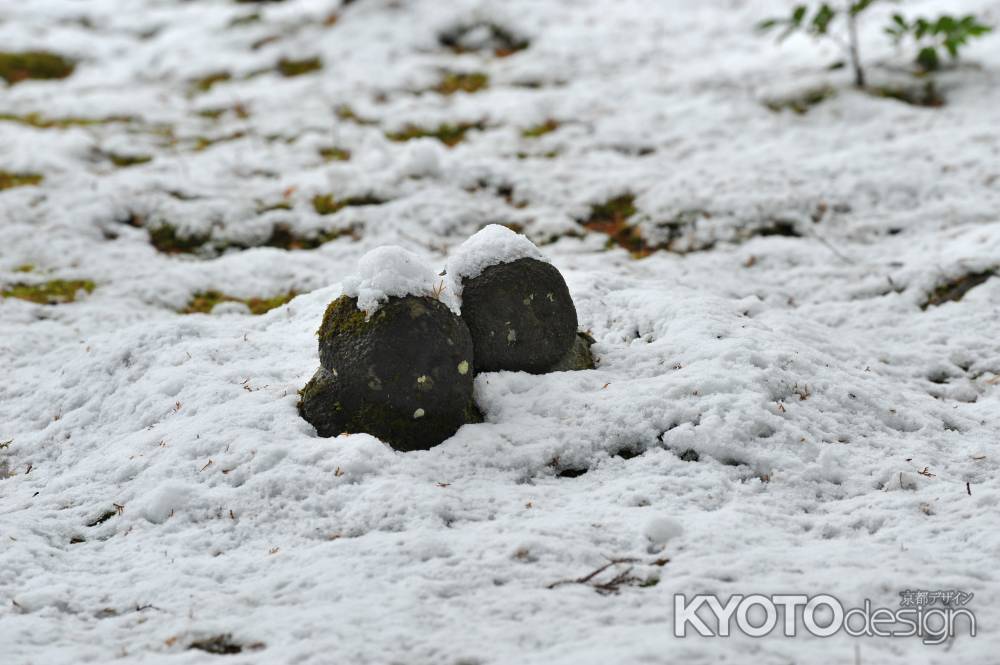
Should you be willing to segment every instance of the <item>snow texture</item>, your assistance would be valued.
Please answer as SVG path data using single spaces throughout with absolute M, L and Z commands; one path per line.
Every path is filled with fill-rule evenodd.
M 78 61 L 70 79 L 0 85 L 0 171 L 43 174 L 41 184 L 0 190 L 0 289 L 58 279 L 93 279 L 95 290 L 59 306 L 0 298 L 0 661 L 5 665 L 358 663 L 605 664 L 609 663 L 914 664 L 996 663 L 1000 618 L 1000 451 L 1000 278 L 987 278 L 960 299 L 922 307 L 941 284 L 1000 268 L 1000 35 L 969 43 L 961 63 L 936 75 L 948 104 L 929 109 L 854 90 L 837 46 L 794 35 L 779 45 L 751 30 L 757 20 L 791 11 L 786 0 L 597 1 L 291 0 L 253 4 L 216 0 L 0 1 L 0 50 L 56 50 Z M 469 236 L 491 222 L 522 229 L 564 275 L 599 363 L 595 370 L 541 375 L 501 372 L 476 376 L 476 400 L 486 417 L 430 451 L 401 454 L 364 433 L 322 440 L 297 413 L 298 392 L 317 367 L 315 330 L 366 251 L 397 244 L 439 271 Z M 905 589 L 960 589 L 970 593 L 981 631 L 932 648 L 911 637 L 675 638 L 674 594 L 831 593 L 850 606 L 897 607 Z M 1000 24 L 996 0 L 915 0 L 873 5 L 860 26 L 873 86 L 912 82 L 907 61 L 879 32 L 890 15 L 974 14 Z M 661 249 L 640 260 L 582 225 L 592 207 L 627 194 L 634 196 L 630 224 Z M 493 21 L 531 45 L 507 57 L 442 47 L 442 30 Z M 183 314 L 194 295 L 212 290 L 243 300 L 301 294 L 265 314 Z M 836 93 L 803 115 L 768 110 L 764 102 L 823 85 Z M 149 232 L 164 225 L 208 243 L 191 253 L 158 251 Z M 476 93 L 439 94 L 442 71 L 483 72 L 490 84 Z M 400 132 L 463 125 L 465 133 L 453 147 L 396 140 Z M 603 583 L 632 568 L 617 594 L 575 581 L 610 562 L 626 560 L 594 578 Z M 317 57 L 323 67 L 298 77 L 281 76 L 278 61 Z M 243 652 L 223 657 L 191 647 L 221 635 Z M 107 157 L 115 152 L 152 158 L 123 168 Z M 315 196 L 347 203 L 322 215 Z M 494 40 L 482 29 L 464 42 L 470 48 Z
M 527 258 L 548 262 L 541 252 L 527 237 L 501 225 L 491 223 L 477 232 L 452 252 L 448 259 L 446 270 L 449 292 L 458 298 L 462 295 L 462 280 L 476 278 L 488 267 Z
M 373 249 L 358 260 L 357 273 L 348 277 L 343 280 L 343 294 L 357 298 L 357 307 L 371 316 L 389 297 L 420 296 L 434 296 L 436 276 L 432 269 L 418 256 L 412 252 L 397 246 L 387 246 Z

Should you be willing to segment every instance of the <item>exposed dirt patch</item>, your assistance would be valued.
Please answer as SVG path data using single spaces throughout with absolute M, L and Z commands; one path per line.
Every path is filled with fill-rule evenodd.
M 945 106 L 947 100 L 932 80 L 928 80 L 921 85 L 893 85 L 870 88 L 869 92 L 875 96 L 892 99 L 915 106 L 933 108 L 939 108 Z
M 986 271 L 962 276 L 939 285 L 928 296 L 920 308 L 925 310 L 929 307 L 941 305 L 946 302 L 958 302 L 972 289 L 982 284 L 995 275 L 995 271 Z
M 438 38 L 440 45 L 456 53 L 479 52 L 491 52 L 497 57 L 506 57 L 529 47 L 531 41 L 516 34 L 513 30 L 494 22 L 480 21 L 479 22 L 459 23 L 439 34 Z
M 276 70 L 284 77 L 295 77 L 310 73 L 322 69 L 323 64 L 320 58 L 315 57 L 300 59 L 291 59 L 283 58 L 279 60 L 276 66 Z
M 538 125 L 527 128 L 522 131 L 522 136 L 529 139 L 536 138 L 555 131 L 560 127 L 560 123 L 553 119 L 547 119 L 546 121 Z
M 232 655 L 241 653 L 245 650 L 254 651 L 265 648 L 264 644 L 260 642 L 256 642 L 248 644 L 242 644 L 234 641 L 231 634 L 227 633 L 191 642 L 187 649 L 192 650 L 199 650 L 218 655 Z
M 58 279 L 36 284 L 17 283 L 4 288 L 0 293 L 3 298 L 16 298 L 40 304 L 62 304 L 74 302 L 81 291 L 88 293 L 92 292 L 96 286 L 92 280 L 66 280 Z
M 351 151 L 346 149 L 335 146 L 329 146 L 318 149 L 320 156 L 326 161 L 348 161 L 351 157 Z

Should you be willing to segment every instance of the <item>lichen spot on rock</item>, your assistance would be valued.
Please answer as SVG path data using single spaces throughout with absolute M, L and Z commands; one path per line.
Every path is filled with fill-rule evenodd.
M 463 360 L 463 361 L 459 363 L 457 368 L 460 375 L 465 375 L 469 372 L 469 364 L 467 360 Z
M 424 416 L 425 412 L 423 408 L 417 408 L 414 412 L 413 417 L 414 419 L 418 419 Z

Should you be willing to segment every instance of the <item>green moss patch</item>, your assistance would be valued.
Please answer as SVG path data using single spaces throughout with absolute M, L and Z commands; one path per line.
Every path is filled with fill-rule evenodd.
M 4 298 L 16 298 L 40 304 L 61 304 L 73 302 L 81 290 L 88 293 L 92 292 L 95 287 L 94 282 L 89 280 L 64 280 L 58 279 L 42 283 L 34 284 L 17 283 L 3 289 L 0 293 Z
M 322 60 L 318 57 L 299 59 L 300 60 L 283 58 L 279 60 L 276 66 L 277 71 L 284 77 L 295 77 L 316 71 L 322 69 L 323 65 Z
M 474 123 L 442 124 L 434 128 L 427 128 L 414 125 L 408 125 L 398 132 L 391 132 L 386 134 L 387 138 L 394 141 L 407 141 L 415 139 L 428 137 L 437 139 L 450 148 L 464 140 L 467 132 L 474 129 L 479 130 L 485 129 L 485 123 L 481 122 Z
M 0 190 L 24 186 L 32 186 L 40 184 L 43 179 L 42 174 L 22 172 L 12 172 L 0 171 Z
M 619 224 L 625 222 L 636 213 L 633 194 L 628 193 L 598 204 L 591 206 L 589 217 L 581 221 L 584 225 Z
M 549 133 L 556 131 L 560 127 L 560 123 L 557 120 L 549 119 L 542 123 L 526 129 L 522 131 L 522 136 L 525 138 L 537 138 Z
M 480 72 L 471 72 L 467 73 L 457 72 L 446 72 L 438 84 L 432 89 L 436 92 L 443 95 L 450 95 L 458 92 L 473 93 L 489 88 L 489 79 L 488 75 Z
M 559 151 L 554 150 L 539 153 L 535 153 L 520 151 L 515 154 L 516 158 L 520 160 L 531 159 L 553 159 L 559 156 Z
M 210 91 L 216 84 L 232 80 L 232 73 L 225 71 L 220 71 L 212 73 L 200 78 L 193 80 L 191 84 L 192 91 L 202 93 Z
M 995 275 L 994 270 L 976 273 L 967 274 L 939 285 L 930 293 L 921 307 L 924 311 L 929 307 L 938 306 L 946 302 L 958 302 L 972 289 L 982 284 Z
M 210 313 L 216 305 L 226 302 L 237 302 L 246 305 L 252 315 L 261 315 L 285 304 L 298 295 L 297 291 L 290 291 L 284 294 L 267 298 L 239 298 L 214 290 L 195 293 L 182 313 L 186 314 L 203 313 Z
M 770 110 L 777 113 L 788 110 L 801 115 L 806 113 L 813 107 L 832 97 L 836 94 L 834 89 L 828 86 L 824 86 L 807 90 L 802 93 L 790 96 L 770 99 L 764 101 L 765 106 Z
M 168 254 L 193 253 L 205 246 L 210 239 L 210 234 L 194 234 L 190 235 L 179 233 L 177 228 L 171 224 L 164 223 L 148 230 L 150 243 L 160 252 Z
M 321 215 L 326 215 L 333 214 L 346 207 L 355 206 L 360 206 L 379 205 L 386 202 L 371 195 L 338 199 L 331 195 L 317 195 L 313 197 L 312 202 L 313 207 L 316 212 Z
M 244 250 L 256 247 L 269 247 L 287 250 L 310 250 L 342 237 L 348 237 L 356 240 L 360 237 L 361 227 L 354 225 L 344 228 L 331 229 L 307 233 L 296 233 L 287 224 L 278 223 L 273 226 L 270 235 L 260 242 L 244 243 L 213 240 L 210 234 L 185 234 L 178 231 L 177 227 L 169 223 L 162 223 L 148 230 L 150 242 L 156 250 L 166 254 L 196 254 L 215 255 L 230 250 Z M 257 209 L 259 213 L 275 210 L 284 210 L 292 207 L 286 201 Z M 124 223 L 141 228 L 144 224 L 140 217 L 133 215 Z
M 323 159 L 327 161 L 348 161 L 351 156 L 351 151 L 346 149 L 341 148 L 334 146 L 320 148 L 318 152 Z
M 134 121 L 135 117 L 127 116 L 113 116 L 101 118 L 70 117 L 50 118 L 38 113 L 29 113 L 27 114 L 0 114 L 0 121 L 16 123 L 42 129 L 56 128 L 61 129 L 72 127 L 87 127 L 118 123 L 126 123 Z
M 366 314 L 357 308 L 355 299 L 344 295 L 330 303 L 324 313 L 321 325 L 316 334 L 321 338 L 326 338 L 337 335 L 347 334 L 360 329 L 366 324 Z M 372 319 L 377 322 L 382 320 L 377 311 Z
M 339 229 L 331 229 L 311 234 L 299 234 L 292 231 L 287 225 L 277 224 L 273 229 L 271 235 L 263 242 L 261 246 L 290 250 L 305 250 L 314 249 L 324 244 L 343 237 L 348 237 L 355 240 L 360 239 L 360 228 L 355 226 Z
M 116 167 L 123 168 L 148 163 L 154 158 L 151 155 L 141 154 L 130 155 L 121 153 L 105 153 L 105 155 Z
M 43 80 L 62 79 L 69 76 L 74 72 L 75 65 L 72 61 L 54 53 L 37 51 L 27 52 L 0 52 L 0 76 L 9 84 L 13 85 L 25 80 L 34 79 Z

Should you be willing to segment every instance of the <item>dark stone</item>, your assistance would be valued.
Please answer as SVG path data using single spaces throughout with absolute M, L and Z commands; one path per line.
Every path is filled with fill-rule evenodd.
M 356 308 L 356 299 L 343 296 L 328 306 L 319 333 L 319 353 L 322 366 L 301 392 L 300 411 L 322 437 L 348 433 L 367 432 L 385 441 L 398 451 L 428 449 L 450 437 L 464 424 L 482 421 L 473 401 L 473 347 L 469 332 L 463 321 L 443 304 L 432 298 L 411 296 L 389 299 L 367 321 L 365 313 Z
M 596 366 L 590 347 L 596 341 L 587 332 L 578 332 L 573 344 L 568 352 L 563 357 L 547 370 L 548 372 L 581 370 L 594 369 Z
M 550 264 L 531 258 L 523 258 L 512 262 L 488 267 L 477 277 L 463 281 L 462 316 L 469 328 L 475 349 L 475 371 L 480 372 L 505 370 L 538 373 L 546 372 L 570 351 L 576 338 L 577 324 L 576 311 L 564 279 L 557 269 Z

